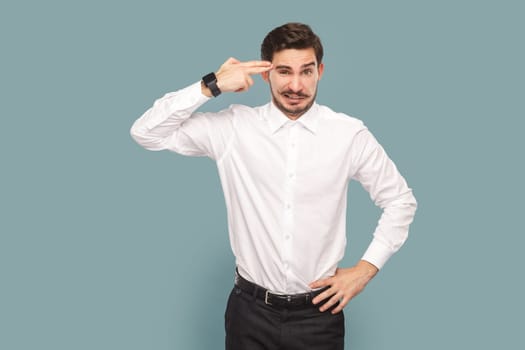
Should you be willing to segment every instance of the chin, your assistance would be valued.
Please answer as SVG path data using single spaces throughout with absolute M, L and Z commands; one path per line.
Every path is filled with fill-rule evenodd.
M 283 106 L 285 106 L 288 110 L 292 111 L 296 111 L 300 112 L 306 110 L 311 103 L 311 100 L 307 100 L 309 101 L 302 101 L 301 103 L 297 104 L 288 104 L 284 103 Z
M 285 102 L 284 100 L 276 98 L 277 97 L 273 96 L 273 101 L 276 106 L 285 114 L 289 116 L 298 117 L 307 112 L 313 103 L 313 99 L 306 100 L 301 102 L 300 104 L 296 104 L 292 105 Z

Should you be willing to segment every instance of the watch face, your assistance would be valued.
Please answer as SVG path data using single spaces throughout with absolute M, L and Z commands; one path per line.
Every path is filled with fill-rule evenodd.
M 214 73 L 209 73 L 203 77 L 203 80 L 206 86 L 208 87 L 209 84 L 215 82 L 216 82 L 216 77 Z
M 217 79 L 214 73 L 213 72 L 206 75 L 202 78 L 202 80 L 207 88 L 209 88 L 213 96 L 216 97 L 221 94 L 221 92 L 217 85 Z

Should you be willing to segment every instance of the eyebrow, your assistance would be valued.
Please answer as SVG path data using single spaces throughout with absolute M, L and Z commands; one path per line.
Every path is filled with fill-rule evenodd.
M 312 66 L 314 66 L 316 65 L 315 61 L 312 61 L 312 62 L 305 64 L 302 65 L 301 68 L 302 69 Z M 285 65 L 279 65 L 274 68 L 276 69 L 293 69 L 289 66 Z

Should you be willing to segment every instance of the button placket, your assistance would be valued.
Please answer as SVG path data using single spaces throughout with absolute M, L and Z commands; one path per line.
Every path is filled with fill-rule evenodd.
M 290 267 L 293 256 L 292 246 L 293 242 L 293 233 L 294 219 L 293 215 L 294 211 L 294 191 L 296 175 L 297 153 L 297 129 L 293 124 L 288 131 L 287 149 L 286 178 L 284 179 L 285 183 L 284 213 L 283 230 L 283 265 L 286 284 L 290 278 Z

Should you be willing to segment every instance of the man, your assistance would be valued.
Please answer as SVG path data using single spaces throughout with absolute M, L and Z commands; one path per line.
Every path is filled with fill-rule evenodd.
M 265 38 L 261 47 L 262 61 L 241 62 L 231 57 L 216 72 L 205 75 L 201 81 L 159 99 L 132 127 L 131 134 L 138 143 L 149 150 L 168 150 L 191 156 L 207 156 L 216 161 L 227 207 L 229 236 L 237 267 L 236 280 L 226 311 L 226 350 L 289 349 L 344 349 L 344 320 L 342 310 L 354 296 L 361 292 L 393 253 L 404 243 L 416 208 L 416 202 L 411 190 L 383 149 L 361 121 L 315 103 L 318 84 L 324 72 L 322 43 L 309 26 L 298 23 L 289 23 L 272 30 Z M 373 200 L 383 211 L 370 246 L 357 264 L 349 268 L 339 268 L 338 264 L 343 257 L 346 243 L 346 210 L 348 182 L 352 179 L 360 181 Z M 260 74 L 269 85 L 272 99 L 267 105 L 255 107 L 236 105 L 217 113 L 194 112 L 213 96 L 218 97 L 221 93 L 246 91 L 252 86 L 254 74 Z

